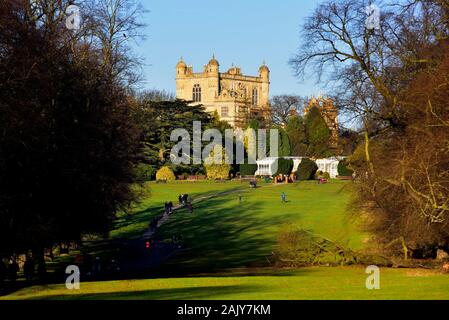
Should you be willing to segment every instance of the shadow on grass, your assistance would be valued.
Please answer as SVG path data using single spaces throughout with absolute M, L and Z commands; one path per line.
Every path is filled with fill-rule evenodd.
M 276 243 L 278 225 L 287 221 L 288 216 L 277 213 L 272 216 L 262 210 L 261 205 L 257 202 L 239 202 L 237 197 L 228 196 L 220 198 L 213 198 L 195 205 L 193 214 L 183 213 L 176 215 L 160 230 L 159 239 L 161 240 L 170 238 L 174 234 L 182 234 L 184 241 L 184 249 L 175 256 L 168 264 L 164 265 L 164 269 L 171 273 L 187 272 L 191 273 L 202 272 L 212 272 L 231 268 L 254 267 L 265 267 L 269 265 L 268 260 Z
M 163 289 L 145 290 L 141 291 L 123 292 L 100 293 L 90 294 L 75 294 L 56 296 L 51 296 L 51 295 L 31 299 L 46 300 L 127 300 L 125 299 L 133 300 L 189 300 L 212 299 L 216 296 L 228 295 L 238 293 L 246 294 L 252 292 L 256 292 L 262 288 L 258 286 L 238 285 L 231 285 L 227 286 L 214 286 L 192 287 L 185 288 Z
M 143 232 L 146 230 L 151 219 L 164 213 L 163 202 L 159 203 L 153 204 L 144 209 L 136 211 L 133 213 L 128 215 L 124 214 L 114 222 L 114 227 L 111 231 L 113 238 L 132 238 L 141 237 Z M 241 186 L 217 192 L 217 190 L 214 190 L 198 193 L 189 194 L 193 199 L 194 204 L 205 201 L 211 198 L 219 197 L 231 193 L 242 192 L 246 190 Z M 133 228 L 126 229 L 131 226 L 136 226 Z M 183 209 L 179 209 L 174 212 L 181 210 Z M 177 203 L 173 204 L 177 206 Z

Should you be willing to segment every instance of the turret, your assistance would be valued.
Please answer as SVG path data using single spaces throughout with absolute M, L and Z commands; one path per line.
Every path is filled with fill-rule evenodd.
M 268 67 L 265 65 L 265 61 L 259 69 L 259 73 L 260 79 L 261 77 L 264 82 L 269 82 L 269 75 L 270 71 Z
M 186 74 L 187 66 L 183 60 L 182 56 L 176 66 L 176 77 L 183 76 Z
M 262 90 L 260 98 L 260 102 L 262 106 L 267 107 L 269 104 L 269 75 L 270 71 L 268 67 L 264 64 L 266 63 L 264 61 L 262 65 L 259 69 L 259 77 L 260 77 L 262 81 L 262 85 L 261 86 Z
M 213 97 L 218 97 L 219 93 L 219 62 L 215 59 L 215 55 L 213 55 L 211 60 L 210 60 L 206 66 L 205 71 L 207 73 L 208 79 L 208 89 L 207 89 L 209 93 L 208 96 L 212 98 Z
M 219 64 L 217 60 L 216 61 L 214 54 L 212 58 L 210 61 L 209 61 L 206 67 L 207 70 L 205 70 L 209 73 L 218 75 L 219 69 Z

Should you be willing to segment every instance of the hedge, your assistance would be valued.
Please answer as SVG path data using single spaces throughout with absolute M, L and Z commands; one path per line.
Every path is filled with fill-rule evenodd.
M 293 160 L 291 159 L 279 158 L 277 161 L 277 166 L 278 164 L 277 172 L 274 174 L 277 175 L 281 174 L 288 175 L 292 172 L 293 166 Z
M 257 164 L 240 164 L 239 167 L 240 175 L 243 176 L 249 176 L 254 175 L 257 170 Z
M 348 164 L 346 160 L 342 160 L 340 161 L 339 161 L 337 169 L 338 171 L 338 175 L 341 176 L 352 176 L 353 172 L 354 171 L 348 168 Z
M 315 162 L 311 160 L 308 158 L 303 158 L 301 162 L 298 167 L 297 174 L 297 179 L 300 180 L 313 180 L 316 172 L 317 172 L 318 168 Z

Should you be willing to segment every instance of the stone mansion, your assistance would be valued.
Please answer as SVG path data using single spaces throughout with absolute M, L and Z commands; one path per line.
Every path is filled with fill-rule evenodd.
M 212 113 L 217 112 L 221 120 L 228 122 L 232 126 L 238 128 L 244 127 L 250 119 L 257 118 L 268 118 L 270 114 L 269 91 L 269 68 L 264 64 L 260 67 L 258 76 L 251 76 L 243 75 L 240 68 L 233 66 L 226 72 L 221 73 L 219 69 L 219 63 L 213 56 L 201 73 L 193 73 L 193 66 L 187 66 L 182 57 L 176 66 L 176 98 L 204 105 L 207 111 Z

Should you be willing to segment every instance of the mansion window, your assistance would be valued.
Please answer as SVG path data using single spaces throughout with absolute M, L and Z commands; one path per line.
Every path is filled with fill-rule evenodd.
M 228 107 L 221 107 L 221 115 L 219 116 L 224 117 L 228 117 Z
M 252 105 L 254 106 L 258 105 L 258 89 L 256 88 L 255 87 L 252 91 Z
M 192 94 L 192 98 L 193 102 L 200 102 L 201 100 L 201 88 L 199 84 L 195 84 L 193 87 Z

